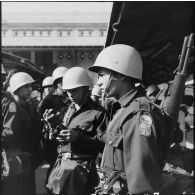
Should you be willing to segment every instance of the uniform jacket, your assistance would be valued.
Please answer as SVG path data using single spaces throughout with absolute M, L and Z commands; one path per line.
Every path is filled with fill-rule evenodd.
M 74 153 L 79 154 L 90 154 L 96 156 L 98 152 L 100 152 L 103 148 L 103 143 L 96 137 L 98 129 L 99 128 L 104 128 L 105 130 L 106 113 L 104 108 L 96 103 L 90 98 L 89 97 L 85 104 L 82 105 L 80 109 L 77 112 L 74 107 L 74 104 L 71 104 L 65 116 L 64 117 L 64 124 L 67 128 L 71 129 L 75 129 L 79 130 L 75 141 L 66 145 L 65 147 L 65 151 Z
M 111 116 L 109 117 L 112 119 L 109 123 L 107 128 L 106 133 L 102 134 L 101 139 L 106 143 L 104 150 L 102 161 L 102 168 L 108 172 L 117 171 L 127 174 L 126 175 L 129 192 L 133 194 L 152 193 L 158 190 L 161 184 L 161 174 L 166 154 L 165 148 L 166 148 L 167 129 L 165 127 L 164 120 L 160 110 L 156 105 L 152 103 L 137 90 L 133 89 L 124 96 L 117 102 L 112 105 L 112 109 L 110 111 Z
M 5 149 L 8 148 L 19 148 L 23 151 L 30 153 L 33 156 L 37 156 L 37 154 L 39 154 L 41 149 L 40 144 L 41 129 L 40 128 L 40 122 L 37 117 L 36 110 L 33 104 L 33 102 L 26 103 L 22 102 L 21 101 L 17 102 L 15 100 L 12 96 L 7 94 L 3 94 L 2 101 L 1 100 L 2 110 L 3 127 L 2 134 L 2 144 Z M 35 158 L 33 161 L 36 160 Z

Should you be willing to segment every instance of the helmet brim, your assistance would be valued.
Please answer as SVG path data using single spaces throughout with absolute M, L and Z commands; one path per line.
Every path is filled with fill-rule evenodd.
M 62 88 L 64 90 L 68 90 L 75 89 L 81 87 L 89 87 L 89 85 L 67 85 L 64 87 L 63 85 Z
M 105 67 L 96 66 L 92 66 L 87 69 L 93 72 L 98 73 L 98 72 L 100 68 L 104 68 Z

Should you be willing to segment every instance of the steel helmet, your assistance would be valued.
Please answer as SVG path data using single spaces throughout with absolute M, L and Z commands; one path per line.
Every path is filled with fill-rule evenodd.
M 53 85 L 53 80 L 51 76 L 47 76 L 49 77 L 45 77 L 42 83 L 42 87 Z
M 94 85 L 94 86 L 92 90 L 91 95 L 92 95 L 96 96 L 101 97 L 101 89 L 99 85 Z
M 3 64 L 1 64 L 1 74 L 6 74 Z
M 147 87 L 146 92 L 147 90 L 147 95 L 149 96 L 153 94 L 157 94 L 160 90 L 158 86 L 154 85 L 151 85 Z
M 58 67 L 53 71 L 52 76 L 52 77 L 54 83 L 56 79 L 61 78 L 63 77 L 65 73 L 68 69 L 69 68 L 63 67 Z
M 34 79 L 28 74 L 24 72 L 20 72 L 13 74 L 13 75 L 10 79 L 9 83 L 10 87 L 10 91 L 13 93 L 14 92 L 21 87 L 27 84 L 30 84 L 34 82 Z
M 142 80 L 142 68 L 143 70 L 142 64 L 142 60 L 140 55 L 137 50 L 130 46 L 122 44 L 115 44 L 117 45 L 112 45 L 102 50 L 97 57 L 95 63 L 92 67 L 89 67 L 89 71 L 90 70 L 94 72 L 98 72 L 99 68 L 105 68 L 122 74 L 139 80 Z
M 75 88 L 83 86 L 88 86 L 90 85 L 89 76 L 87 72 L 84 68 L 78 67 L 74 67 L 67 70 L 67 71 L 64 76 L 62 82 L 62 89 L 65 89 L 66 90 Z

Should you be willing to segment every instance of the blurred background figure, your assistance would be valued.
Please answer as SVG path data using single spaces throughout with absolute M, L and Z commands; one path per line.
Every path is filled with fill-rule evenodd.
M 45 78 L 44 79 L 42 83 L 43 93 L 42 98 L 43 96 L 43 100 L 47 95 L 52 94 L 55 90 L 55 89 L 53 85 L 53 80 L 51 76 L 49 76 Z
M 102 97 L 101 90 L 100 86 L 96 85 L 95 84 L 91 92 L 91 96 L 92 100 L 95 100 L 93 101 L 99 104 L 101 104 L 101 99 Z
M 2 187 L 2 194 L 9 195 L 17 194 L 26 195 L 35 195 L 35 169 L 40 165 L 41 161 L 41 144 L 40 146 L 41 130 L 40 122 L 38 119 L 35 106 L 31 100 L 32 84 L 34 80 L 30 75 L 24 72 L 19 72 L 12 75 L 9 82 L 10 89 L 10 93 L 11 92 L 9 96 L 3 96 L 1 101 L 2 111 L 3 127 L 1 135 L 2 137 L 2 145 L 8 155 L 9 160 L 8 160 L 13 167 L 10 170 L 10 174 L 4 181 Z M 14 160 L 19 158 L 19 161 Z M 19 168 L 22 166 L 22 169 Z
M 51 109 L 56 111 L 56 113 L 60 109 L 65 106 L 67 98 L 67 97 L 66 93 L 63 93 L 62 86 L 62 79 L 65 73 L 68 69 L 65 67 L 58 67 L 53 71 L 52 75 L 52 79 L 47 77 L 43 80 L 42 85 L 44 87 L 44 91 L 49 94 L 40 102 L 40 103 L 38 107 L 38 113 L 41 118 L 46 110 Z M 53 87 L 50 86 L 53 85 Z M 45 89 L 46 88 L 48 89 Z
M 68 69 L 65 67 L 57 67 L 53 72 L 52 74 L 53 84 L 55 88 L 55 94 L 61 95 L 63 94 L 62 85 L 62 79 L 65 73 Z
M 34 103 L 36 107 L 36 109 L 37 109 L 39 102 L 40 104 L 41 98 L 41 93 L 37 90 L 33 90 L 31 93 L 31 99 Z
M 12 70 L 7 73 L 5 71 L 3 64 L 1 64 L 1 82 L 3 83 L 2 87 L 2 91 L 6 92 L 7 90 L 9 93 L 9 81 L 11 77 L 15 72 L 16 71 Z
M 1 80 L 3 83 L 6 79 L 6 74 L 3 64 L 1 64 Z
M 37 110 L 39 117 L 43 121 L 42 126 L 42 130 L 43 152 L 43 158 L 50 166 L 47 172 L 45 183 L 47 183 L 48 177 L 52 169 L 57 157 L 57 148 L 58 144 L 55 139 L 52 139 L 50 135 L 51 135 L 51 131 L 57 127 L 62 122 L 64 115 L 68 108 L 69 104 L 68 98 L 66 93 L 62 91 L 62 79 L 65 73 L 68 69 L 65 67 L 57 67 L 53 72 L 51 77 L 47 77 L 43 80 L 42 85 L 44 88 L 44 92 L 48 93 L 39 104 Z M 50 130 L 48 127 L 48 123 L 51 128 Z

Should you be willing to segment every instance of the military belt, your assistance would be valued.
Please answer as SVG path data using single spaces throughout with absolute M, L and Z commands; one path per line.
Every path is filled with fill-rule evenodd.
M 91 155 L 83 154 L 75 154 L 68 152 L 64 152 L 60 154 L 63 154 L 63 158 L 65 159 L 80 160 L 88 160 L 92 159 L 92 156 Z

